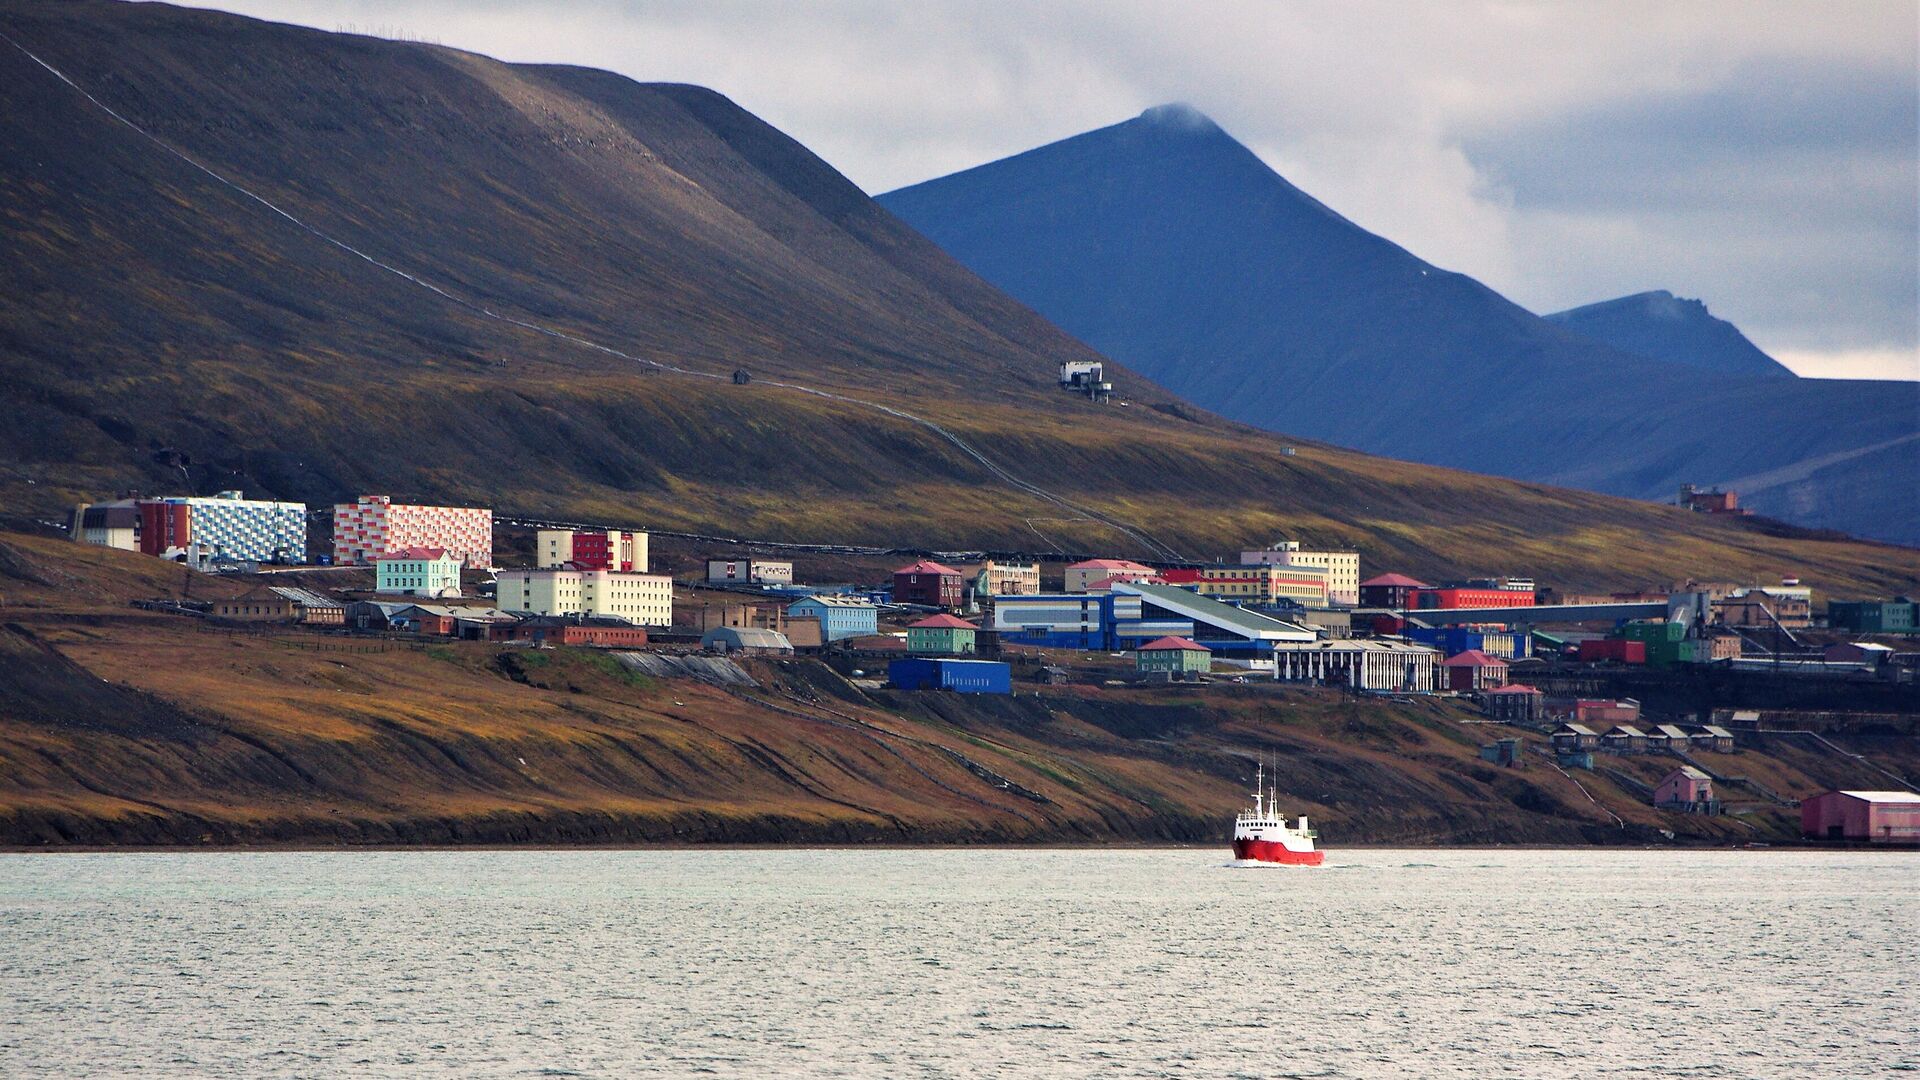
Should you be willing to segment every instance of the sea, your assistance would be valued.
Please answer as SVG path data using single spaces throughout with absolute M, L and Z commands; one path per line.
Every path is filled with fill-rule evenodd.
M 1332 850 L 1324 867 L 1231 867 L 1222 849 L 780 849 L 0 854 L 0 1077 L 692 1077 L 1878 1077 L 1920 1073 L 1920 855 L 1776 850 Z

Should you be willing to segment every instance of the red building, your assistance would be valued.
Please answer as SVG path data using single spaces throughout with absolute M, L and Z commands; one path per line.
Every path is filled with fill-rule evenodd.
M 1467 650 L 1443 662 L 1447 687 L 1457 692 L 1467 692 L 1496 689 L 1507 683 L 1508 664 L 1503 660 L 1478 650 Z
M 139 516 L 139 541 L 141 553 L 153 556 L 162 556 L 171 548 L 186 548 L 192 540 L 191 527 L 192 506 L 183 501 L 141 500 L 135 505 Z
M 1414 606 L 1413 599 L 1419 591 L 1431 587 L 1409 577 L 1395 573 L 1387 573 L 1362 582 L 1359 586 L 1359 606 L 1364 607 L 1402 609 Z
M 1578 646 L 1578 661 L 1586 663 L 1613 662 L 1628 664 L 1646 664 L 1646 646 L 1645 642 L 1614 639 L 1581 640 Z
M 1802 832 L 1808 838 L 1892 844 L 1920 844 L 1920 794 L 1902 791 L 1835 790 L 1802 801 Z
M 963 603 L 963 576 L 959 571 L 931 560 L 923 560 L 894 572 L 893 603 L 945 608 L 957 608 Z
M 1435 588 L 1423 587 L 1415 591 L 1413 606 L 1419 609 L 1443 609 L 1525 607 L 1535 606 L 1536 596 L 1532 589 L 1506 589 L 1495 587 L 1465 586 Z
M 630 648 L 645 646 L 649 639 L 645 628 L 609 617 L 534 617 L 520 621 L 512 630 L 517 639 L 556 645 Z

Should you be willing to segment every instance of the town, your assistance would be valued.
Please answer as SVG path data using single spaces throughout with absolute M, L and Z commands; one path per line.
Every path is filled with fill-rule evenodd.
M 819 656 L 868 686 L 1009 695 L 1025 686 L 1093 680 L 1110 687 L 1308 685 L 1355 695 L 1457 698 L 1473 703 L 1490 723 L 1528 729 L 1548 738 L 1531 756 L 1514 736 L 1485 743 L 1480 756 L 1499 767 L 1601 771 L 1663 810 L 1717 815 L 1726 804 L 1715 783 L 1781 805 L 1798 800 L 1808 838 L 1920 843 L 1920 799 L 1893 773 L 1889 790 L 1784 793 L 1710 768 L 1698 753 L 1728 753 L 1784 736 L 1762 721 L 1767 695 L 1879 703 L 1912 694 L 1920 651 L 1906 648 L 1920 620 L 1910 598 L 1816 601 L 1795 577 L 1761 585 L 1693 580 L 1605 593 L 1563 592 L 1516 574 L 1427 583 L 1394 571 L 1366 575 L 1358 550 L 1313 550 L 1283 539 L 1205 564 L 1147 564 L 1132 559 L 930 554 L 896 566 L 877 553 L 833 563 L 859 580 L 811 583 L 796 559 L 763 552 L 695 553 L 677 576 L 655 569 L 648 531 L 496 522 L 491 508 L 412 505 L 369 494 L 314 515 L 301 503 L 251 500 L 232 490 L 209 497 L 129 497 L 74 508 L 68 531 L 75 541 L 142 553 L 202 571 L 258 580 L 236 597 L 144 601 L 148 606 L 218 626 L 273 626 L 320 634 L 482 641 L 534 648 L 585 647 L 636 655 L 743 657 Z M 1663 778 L 1630 776 L 1619 762 L 1651 755 L 1672 759 Z M 322 553 L 310 558 L 310 524 L 329 527 Z

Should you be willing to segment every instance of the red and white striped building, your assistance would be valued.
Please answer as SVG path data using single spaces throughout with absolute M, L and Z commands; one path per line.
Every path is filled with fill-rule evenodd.
M 379 557 L 410 548 L 442 548 L 468 568 L 492 568 L 492 511 L 488 509 L 395 504 L 389 496 L 361 496 L 355 504 L 336 504 L 333 513 L 333 556 L 336 564 L 366 564 Z

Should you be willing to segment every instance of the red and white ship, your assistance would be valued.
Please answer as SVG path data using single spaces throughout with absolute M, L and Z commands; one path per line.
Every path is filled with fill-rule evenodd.
M 1289 826 L 1282 815 L 1277 812 L 1278 795 L 1277 787 L 1270 792 L 1265 788 L 1263 769 L 1257 769 L 1253 808 L 1237 815 L 1233 843 L 1235 859 L 1253 862 L 1316 866 L 1322 864 L 1325 854 L 1315 849 L 1314 842 L 1317 835 L 1310 827 L 1306 816 L 1300 816 L 1295 825 Z

